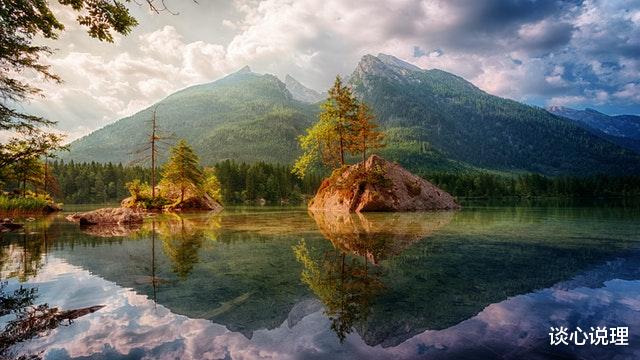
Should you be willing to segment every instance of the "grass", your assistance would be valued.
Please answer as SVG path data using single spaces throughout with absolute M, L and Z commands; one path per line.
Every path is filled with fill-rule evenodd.
M 20 213 L 37 213 L 44 212 L 48 208 L 49 202 L 45 199 L 41 198 L 27 197 L 11 197 L 4 195 L 0 195 L 0 213 L 13 213 L 11 214 Z

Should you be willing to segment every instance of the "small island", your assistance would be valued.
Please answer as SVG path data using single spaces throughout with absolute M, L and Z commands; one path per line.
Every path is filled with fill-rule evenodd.
M 368 106 L 354 96 L 350 87 L 343 84 L 341 78 L 337 76 L 333 86 L 328 93 L 328 99 L 322 106 L 323 110 L 317 123 L 307 130 L 306 135 L 300 138 L 300 144 L 304 152 L 295 163 L 294 172 L 303 177 L 308 170 L 318 164 L 334 169 L 330 176 L 323 180 L 317 192 L 308 205 L 309 211 L 380 212 L 452 210 L 461 208 L 453 196 L 395 163 L 390 162 L 377 155 L 372 155 L 367 158 L 367 150 L 385 148 L 384 136 L 374 121 L 374 116 Z M 347 165 L 345 160 L 346 156 L 362 156 L 362 161 L 353 165 Z
M 324 180 L 314 198 L 312 198 L 308 206 L 309 210 L 343 211 L 354 212 L 375 212 L 453 210 L 460 209 L 453 196 L 425 180 L 411 173 L 399 165 L 388 161 L 376 155 L 371 155 L 367 160 L 353 165 L 338 169 L 328 178 Z
M 91 211 L 71 214 L 66 217 L 67 220 L 78 223 L 82 226 L 101 225 L 129 225 L 142 223 L 147 213 L 160 212 L 173 212 L 199 210 L 218 212 L 224 209 L 218 200 L 220 196 L 220 183 L 211 169 L 202 169 L 199 162 L 199 158 L 185 140 L 180 140 L 171 150 L 170 158 L 163 168 L 161 181 L 156 186 L 155 181 L 155 166 L 152 167 L 152 184 L 150 185 L 137 179 L 126 184 L 131 195 L 123 200 L 119 208 L 103 208 Z M 155 153 L 152 151 L 153 162 L 155 165 Z

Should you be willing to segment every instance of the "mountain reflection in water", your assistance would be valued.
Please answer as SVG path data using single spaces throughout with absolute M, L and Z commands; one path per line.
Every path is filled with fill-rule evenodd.
M 55 217 L 34 221 L 24 233 L 4 234 L 0 251 L 0 273 L 7 282 L 7 291 L 37 287 L 41 301 L 62 309 L 80 309 L 99 304 L 107 305 L 99 311 L 76 319 L 74 326 L 63 327 L 20 345 L 26 350 L 54 359 L 79 357 L 224 358 L 359 358 L 490 358 L 557 355 L 591 357 L 634 356 L 638 337 L 632 329 L 640 325 L 640 296 L 637 211 L 624 209 L 492 208 L 449 213 L 345 215 L 288 210 L 282 211 L 231 210 L 213 217 L 202 214 L 157 216 L 127 234 L 88 231 Z M 550 348 L 547 344 L 549 326 L 630 326 L 630 347 Z

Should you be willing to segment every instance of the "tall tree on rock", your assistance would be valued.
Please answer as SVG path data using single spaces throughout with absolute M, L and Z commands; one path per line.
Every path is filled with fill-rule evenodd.
M 307 133 L 299 138 L 299 142 L 303 150 L 303 154 L 297 159 L 293 170 L 298 176 L 303 177 L 309 167 L 313 165 L 316 160 L 320 159 L 323 165 L 334 168 L 345 164 L 345 154 L 350 152 L 355 146 L 353 142 L 357 138 L 356 119 L 358 104 L 349 87 L 343 84 L 341 78 L 337 76 L 333 86 L 328 92 L 328 98 L 322 105 L 322 111 L 316 124 L 307 130 Z
M 187 190 L 199 191 L 203 183 L 204 179 L 203 171 L 200 166 L 198 157 L 184 139 L 180 140 L 177 145 L 172 148 L 169 161 L 164 167 L 163 176 L 163 180 L 173 186 L 179 189 L 180 193 L 180 202 L 184 202 L 184 196 Z
M 378 126 L 375 122 L 375 118 L 368 106 L 364 103 L 360 103 L 358 106 L 355 123 L 355 127 L 356 139 L 353 140 L 354 147 L 352 149 L 354 153 L 362 153 L 362 160 L 365 161 L 367 154 L 367 150 L 379 149 L 384 147 L 384 134 L 378 130 Z
M 307 133 L 299 138 L 299 143 L 304 153 L 295 161 L 293 172 L 301 178 L 305 175 L 307 171 L 319 159 L 323 165 L 332 168 L 345 165 L 345 154 L 356 155 L 362 154 L 363 161 L 366 160 L 367 150 L 377 149 L 386 146 L 383 142 L 383 133 L 379 131 L 373 115 L 366 104 L 359 102 L 354 96 L 350 88 L 343 84 L 339 76 L 337 76 L 333 86 L 328 93 L 328 98 L 322 106 L 322 112 L 317 123 L 307 130 Z

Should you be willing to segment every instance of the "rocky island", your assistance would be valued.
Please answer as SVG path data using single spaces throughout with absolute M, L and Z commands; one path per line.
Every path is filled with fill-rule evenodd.
M 411 173 L 399 165 L 388 161 L 376 155 L 371 155 L 366 161 L 336 169 L 331 176 L 323 181 L 315 196 L 309 203 L 309 210 L 341 211 L 346 212 L 380 212 L 446 210 L 454 210 L 460 208 L 453 196 L 425 180 Z

